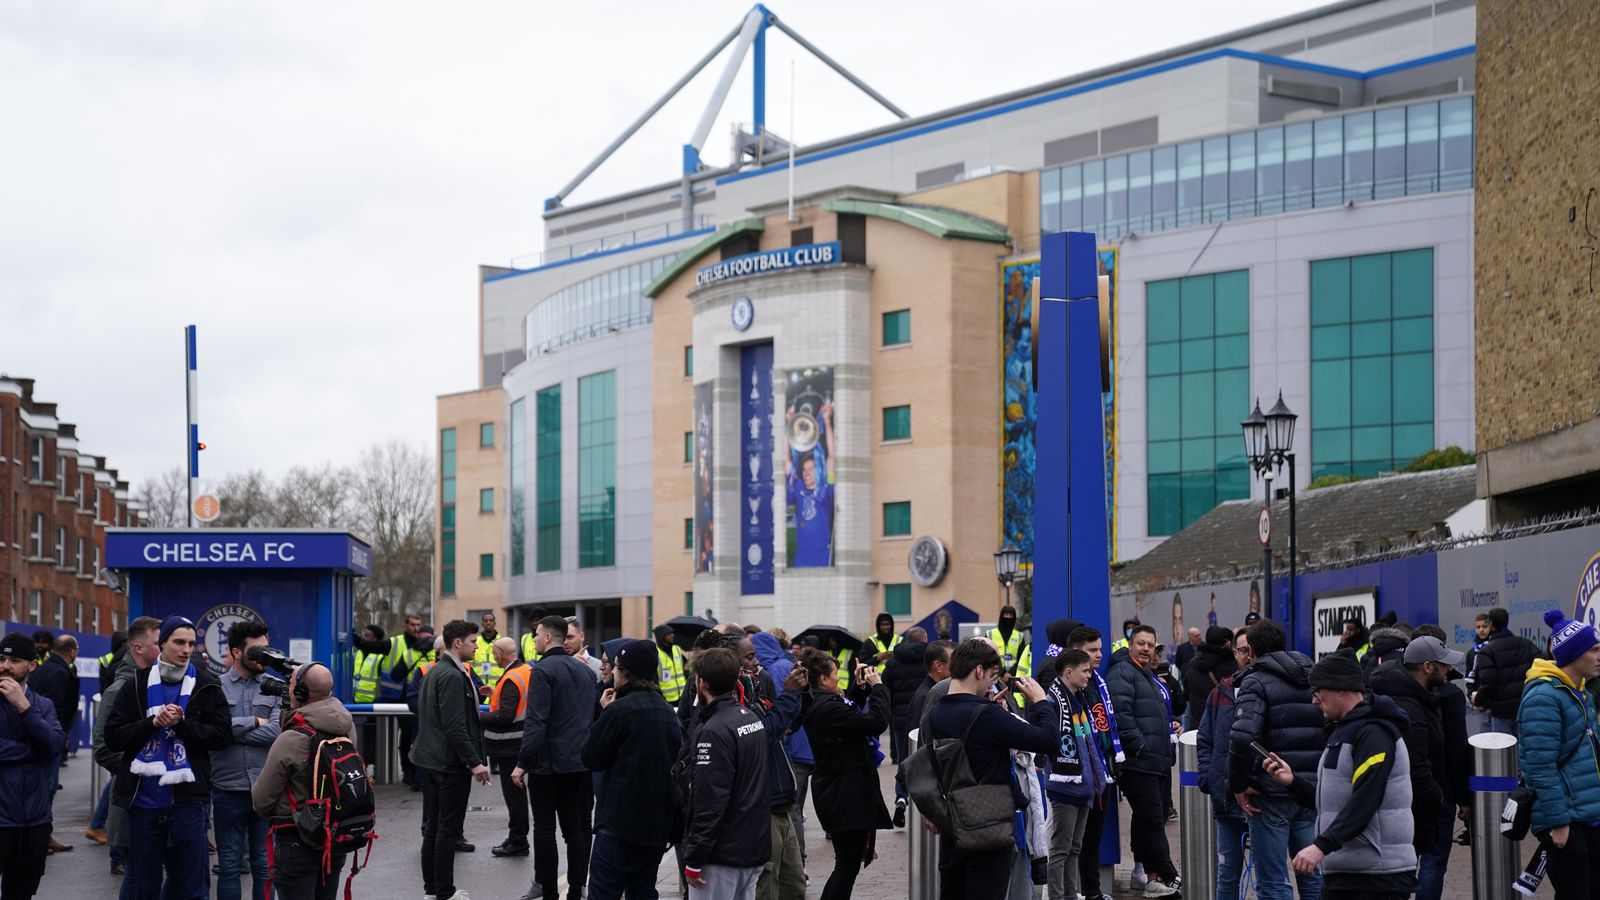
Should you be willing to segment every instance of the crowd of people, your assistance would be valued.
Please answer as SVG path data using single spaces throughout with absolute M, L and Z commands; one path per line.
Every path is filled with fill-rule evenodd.
M 1197 731 L 1199 788 L 1210 800 L 1217 831 L 1217 900 L 1240 898 L 1247 853 L 1261 900 L 1440 897 L 1458 822 L 1467 823 L 1469 709 L 1514 735 L 1544 870 L 1561 900 L 1600 891 L 1600 757 L 1593 692 L 1600 672 L 1600 631 L 1551 611 L 1545 648 L 1510 632 L 1504 609 L 1483 614 L 1472 653 L 1451 650 L 1437 625 L 1349 621 L 1339 650 L 1315 661 L 1292 649 L 1280 624 L 1257 617 L 1236 632 L 1216 625 L 1169 652 L 1151 626 L 1129 619 L 1115 640 L 1071 620 L 1052 621 L 1037 655 L 1009 606 L 992 631 L 957 643 L 880 616 L 871 635 L 802 635 L 727 623 L 681 635 L 664 625 L 647 640 L 616 639 L 591 650 L 577 619 L 545 615 L 522 637 L 499 634 L 493 614 L 435 629 L 413 616 L 393 637 L 370 625 L 357 640 L 352 703 L 405 701 L 413 711 L 404 734 L 405 780 L 423 796 L 419 878 L 425 900 L 469 900 L 457 868 L 472 785 L 499 780 L 507 831 L 494 856 L 533 858 L 525 900 L 653 898 L 664 855 L 672 851 L 684 897 L 804 899 L 808 886 L 806 799 L 834 854 L 820 896 L 848 899 L 861 872 L 875 863 L 880 831 L 939 823 L 941 897 L 952 900 L 1032 895 L 1037 888 L 1054 900 L 1102 899 L 1100 844 L 1120 801 L 1129 804 L 1132 889 L 1148 897 L 1180 897 L 1184 886 L 1167 839 L 1179 734 Z M 320 662 L 287 667 L 262 623 L 239 622 L 226 635 L 226 671 L 217 678 L 198 657 L 194 622 L 139 617 L 101 665 L 101 711 L 92 724 L 94 761 L 112 773 L 86 836 L 109 845 L 122 899 L 184 900 L 219 897 L 266 896 L 328 900 L 358 867 L 373 802 L 359 753 L 361 729 Z M 0 896 L 33 896 L 50 855 L 71 850 L 53 838 L 51 804 L 78 703 L 72 637 L 36 642 L 16 632 L 0 642 Z M 916 729 L 922 760 L 951 760 L 994 809 L 951 801 L 919 780 L 907 736 Z M 892 798 L 879 785 L 884 763 L 895 767 Z

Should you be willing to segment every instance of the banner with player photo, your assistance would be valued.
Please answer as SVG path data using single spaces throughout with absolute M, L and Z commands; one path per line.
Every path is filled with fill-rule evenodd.
M 713 506 L 713 436 L 712 431 L 713 383 L 695 384 L 693 411 L 694 418 L 693 439 L 694 493 L 695 499 L 694 518 L 695 573 L 708 573 L 714 571 Z
M 829 567 L 833 565 L 834 497 L 834 438 L 835 430 L 833 402 L 834 374 L 831 366 L 788 371 L 786 376 L 784 424 L 786 443 L 786 507 L 787 557 L 789 568 Z

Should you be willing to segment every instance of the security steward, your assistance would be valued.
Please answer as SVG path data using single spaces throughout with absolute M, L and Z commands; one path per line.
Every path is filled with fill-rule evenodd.
M 1002 608 L 997 626 L 989 631 L 986 636 L 1000 652 L 1002 659 L 1002 666 L 1006 673 L 1012 675 L 1019 674 L 1019 667 L 1022 661 L 1022 652 L 1026 637 L 1017 624 L 1017 610 L 1012 606 L 1008 605 Z M 1032 675 L 1024 669 L 1020 674 Z
M 50 700 L 26 687 L 28 677 L 38 665 L 35 645 L 25 633 L 13 632 L 0 641 L 0 736 L 10 749 L 0 761 L 0 795 L 6 799 L 0 806 L 0 892 L 0 897 L 28 899 L 34 895 L 45 869 L 51 837 L 53 789 L 52 762 L 65 751 L 66 738 Z
M 515 784 L 511 777 L 522 742 L 532 668 L 518 658 L 518 646 L 510 637 L 499 637 L 492 646 L 493 662 L 504 670 L 491 693 L 488 712 L 479 712 L 486 752 L 492 770 L 498 773 L 502 794 L 509 812 L 509 830 L 506 839 L 490 851 L 496 857 L 529 856 L 530 806 L 525 789 Z
M 676 646 L 676 636 L 671 626 L 663 624 L 655 627 L 653 633 L 655 640 L 660 671 L 659 682 L 663 698 L 671 705 L 676 705 L 681 697 L 686 682 L 685 675 L 684 655 L 681 649 Z
M 488 612 L 483 614 L 480 621 L 480 629 L 476 642 L 473 659 L 473 670 L 482 686 L 479 695 L 487 699 L 504 671 L 504 666 L 494 660 L 493 646 L 500 636 L 497 630 L 497 620 L 494 613 Z
M 363 630 L 363 640 L 356 642 L 352 703 L 374 703 L 378 701 L 383 662 L 388 650 L 382 627 L 368 624 Z
M 895 620 L 891 614 L 885 612 L 879 614 L 875 621 L 875 634 L 866 638 L 858 655 L 864 660 L 870 658 L 875 664 L 877 671 L 881 675 L 885 672 L 888 661 L 894 648 L 903 642 L 903 636 L 895 633 Z

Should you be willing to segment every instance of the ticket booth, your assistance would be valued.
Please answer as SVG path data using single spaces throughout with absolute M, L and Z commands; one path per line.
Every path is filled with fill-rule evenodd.
M 343 531 L 320 529 L 262 531 L 251 529 L 147 529 L 107 528 L 107 567 L 126 580 L 130 620 L 145 615 L 160 618 L 177 613 L 194 621 L 203 662 L 218 676 L 224 669 L 227 629 L 240 620 L 260 621 L 268 627 L 270 644 L 297 660 L 322 662 L 333 671 L 336 696 L 349 700 L 353 664 L 354 578 L 370 575 L 371 547 L 359 538 Z

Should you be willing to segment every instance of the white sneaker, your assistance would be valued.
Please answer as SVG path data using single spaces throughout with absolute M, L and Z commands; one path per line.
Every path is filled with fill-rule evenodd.
M 1129 891 L 1137 890 L 1145 886 L 1148 880 L 1144 868 L 1142 864 L 1136 863 L 1131 872 L 1129 878 Z
M 1173 898 L 1181 895 L 1178 885 L 1172 882 L 1167 882 L 1157 878 L 1153 878 L 1146 883 L 1143 894 L 1144 898 Z
M 465 890 L 461 889 L 457 889 L 455 893 L 448 898 L 444 898 L 444 900 L 471 900 Z

